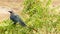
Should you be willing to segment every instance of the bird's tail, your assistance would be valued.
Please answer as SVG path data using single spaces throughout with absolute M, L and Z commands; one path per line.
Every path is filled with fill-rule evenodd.
M 28 26 L 21 20 L 19 20 L 19 23 L 23 26 Z
M 19 20 L 19 22 L 22 26 L 26 26 L 26 27 L 31 29 L 37 32 L 38 31 L 34 28 L 28 26 L 21 20 Z

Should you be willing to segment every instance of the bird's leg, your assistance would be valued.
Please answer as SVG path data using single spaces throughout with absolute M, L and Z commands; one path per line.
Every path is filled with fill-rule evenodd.
M 13 25 L 16 25 L 16 22 L 14 22 Z
M 15 29 L 16 23 L 16 22 L 15 22 L 12 24 Z
M 15 24 L 16 24 L 16 22 L 12 23 Z

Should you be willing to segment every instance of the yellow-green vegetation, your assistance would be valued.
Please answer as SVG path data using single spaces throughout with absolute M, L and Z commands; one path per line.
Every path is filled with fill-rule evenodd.
M 24 7 L 22 12 L 24 15 L 25 17 L 26 15 L 29 16 L 24 18 L 26 24 L 31 27 L 35 28 L 37 31 L 37 32 L 33 30 L 30 28 L 21 27 L 19 24 L 13 25 L 11 24 L 14 23 L 10 20 L 6 20 L 1 23 L 5 23 L 1 25 L 4 25 L 5 24 L 9 26 L 0 26 L 0 33 L 3 34 L 60 34 L 60 12 L 58 11 L 57 11 L 60 7 L 60 6 L 55 7 L 51 7 L 52 3 L 52 0 L 25 0 L 24 3 Z

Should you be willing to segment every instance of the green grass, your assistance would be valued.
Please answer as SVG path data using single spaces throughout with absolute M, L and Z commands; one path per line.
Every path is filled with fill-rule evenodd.
M 0 28 L 0 34 L 50 34 L 48 33 L 53 34 L 60 34 L 60 12 L 56 11 L 57 10 L 60 8 L 60 6 L 55 7 L 51 8 L 50 9 L 50 5 L 52 5 L 52 0 L 47 0 L 49 1 L 45 0 L 42 1 L 38 0 L 25 0 L 24 3 L 24 8 L 22 12 L 23 16 L 21 16 L 25 18 L 22 20 L 25 20 L 25 23 L 29 26 L 36 29 L 38 32 L 35 31 L 30 28 L 23 27 L 17 23 L 16 25 L 11 25 L 14 23 L 12 21 L 8 19 L 8 20 L 3 21 L 0 25 L 1 25 Z M 28 16 L 28 17 L 27 18 L 27 16 Z
M 28 33 L 32 34 L 34 33 L 30 33 L 30 32 L 34 31 L 28 28 L 24 27 L 23 27 L 19 24 L 18 23 L 15 25 L 14 26 L 12 21 L 8 19 L 8 20 L 2 22 L 0 25 L 2 24 L 4 26 L 0 26 L 0 34 L 30 34 Z M 5 24 L 6 24 L 6 25 L 5 26 Z

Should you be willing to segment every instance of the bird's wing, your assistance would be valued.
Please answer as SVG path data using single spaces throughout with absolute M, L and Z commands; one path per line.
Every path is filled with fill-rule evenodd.
M 19 18 L 20 17 L 16 14 L 14 14 L 10 16 L 10 19 L 15 22 L 18 22 Z
M 23 21 L 17 14 L 16 17 L 17 18 L 19 23 L 23 26 L 27 26 Z

